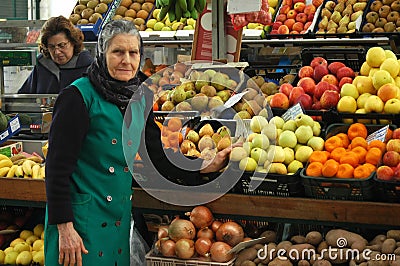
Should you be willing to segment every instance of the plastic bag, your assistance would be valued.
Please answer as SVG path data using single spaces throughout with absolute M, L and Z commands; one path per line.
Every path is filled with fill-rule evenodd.
M 148 251 L 149 251 L 149 248 L 146 242 L 140 234 L 136 227 L 134 225 L 134 221 L 135 220 L 131 219 L 130 238 L 130 266 L 146 266 L 145 256 Z
M 238 30 L 244 27 L 250 22 L 256 23 L 260 23 L 264 25 L 268 25 L 271 24 L 272 20 L 272 16 L 270 12 L 269 11 L 269 7 L 268 0 L 261 0 L 261 10 L 257 12 L 244 13 L 238 14 L 231 14 L 230 17 L 235 30 Z

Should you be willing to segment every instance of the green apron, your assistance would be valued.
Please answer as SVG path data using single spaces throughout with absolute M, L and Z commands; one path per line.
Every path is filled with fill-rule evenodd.
M 123 150 L 131 152 L 133 159 L 140 144 L 140 138 L 144 125 L 145 98 L 131 104 L 132 121 L 128 129 L 122 131 L 124 125 L 123 116 L 117 106 L 103 99 L 92 86 L 87 77 L 76 80 L 73 84 L 78 88 L 82 95 L 89 114 L 90 122 L 89 131 L 84 141 L 78 160 L 76 169 L 72 174 L 70 187 L 73 211 L 75 220 L 74 227 L 82 238 L 88 254 L 82 254 L 84 266 L 125 266 L 129 265 L 130 251 L 129 239 L 130 223 L 131 219 L 132 177 L 126 162 Z M 45 240 L 45 261 L 48 266 L 58 265 L 59 248 L 57 225 L 48 225 L 46 211 Z

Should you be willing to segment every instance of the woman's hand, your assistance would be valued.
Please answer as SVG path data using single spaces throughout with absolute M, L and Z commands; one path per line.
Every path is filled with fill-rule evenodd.
M 78 266 L 82 266 L 82 254 L 80 253 L 89 254 L 85 247 L 83 243 L 82 239 L 74 228 L 72 222 L 67 223 L 59 224 L 57 226 L 59 234 L 59 264 L 66 266 L 72 266 L 76 265 Z
M 202 169 L 201 167 L 200 173 L 206 173 L 217 172 L 226 166 L 229 160 L 230 153 L 234 147 L 242 146 L 244 144 L 243 143 L 239 141 L 224 149 L 218 152 L 215 157 L 211 160 L 204 160 L 202 164 Z

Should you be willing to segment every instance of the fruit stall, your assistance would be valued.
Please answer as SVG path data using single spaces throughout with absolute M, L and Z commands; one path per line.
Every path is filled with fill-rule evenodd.
M 199 175 L 197 180 L 169 179 L 174 185 L 161 182 L 164 178 L 137 158 L 132 206 L 143 215 L 152 238 L 146 258 L 147 265 L 372 265 L 371 259 L 349 258 L 333 259 L 320 253 L 325 249 L 368 251 L 371 256 L 384 256 L 387 260 L 376 265 L 398 265 L 400 253 L 400 70 L 398 58 L 399 2 L 386 0 L 362 1 L 299 0 L 261 1 L 261 13 L 244 15 L 239 13 L 228 17 L 231 24 L 242 30 L 237 62 L 202 64 L 191 63 L 193 47 L 201 42 L 197 37 L 199 19 L 206 14 L 205 10 L 216 7 L 210 1 L 158 0 L 78 0 L 69 19 L 85 33 L 85 48 L 94 51 L 96 38 L 104 22 L 111 19 L 124 19 L 132 21 L 140 31 L 147 51 L 143 71 L 150 77 L 145 83 L 154 93 L 153 111 L 162 133 L 164 148 L 184 155 L 192 160 L 196 158 L 211 159 L 219 151 L 235 143 L 242 144 L 232 149 L 228 166 L 218 173 Z M 1 208 L 0 263 L 43 265 L 43 218 L 46 199 L 44 177 L 48 115 L 51 105 L 40 114 L 40 123 L 33 127 L 31 114 L 18 113 L 22 126 L 20 133 L 0 147 L 6 153 L 0 159 L 0 192 Z M 1 33 L 7 33 L 8 42 L 0 43 L 0 51 L 37 51 L 37 41 L 43 21 L 0 21 Z M 16 79 L 31 62 L 13 65 L 3 61 L 2 82 L 4 121 L 11 120 L 16 114 L 9 108 L 15 99 L 7 95 Z M 285 249 L 286 255 L 265 257 L 258 250 Z M 299 259 L 288 255 L 313 250 L 314 257 Z M 2 122 L 2 133 L 11 124 Z M 19 141 L 24 145 L 21 150 L 14 149 Z M 30 135 L 28 139 L 21 139 L 21 132 Z M 266 24 L 260 23 L 260 16 L 268 20 Z M 40 102 L 53 101 L 48 96 Z M 33 136 L 39 136 L 40 141 L 32 141 Z M 5 262 L 2 255 L 10 254 Z

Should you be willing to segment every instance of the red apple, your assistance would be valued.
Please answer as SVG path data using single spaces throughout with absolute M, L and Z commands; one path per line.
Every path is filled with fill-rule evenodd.
M 305 5 L 306 7 L 305 3 L 301 2 L 296 2 L 298 3 L 295 3 L 293 8 L 294 8 L 295 11 L 299 13 L 304 11 Z
M 340 79 L 338 87 L 339 87 L 340 90 L 341 88 L 344 84 L 349 83 L 351 84 L 353 80 L 352 78 L 348 77 L 342 77 L 344 78 Z
M 295 30 L 293 30 L 289 32 L 291 33 L 289 34 L 299 34 L 301 33 Z
M 352 69 L 349 67 L 343 67 L 339 69 L 338 70 L 336 74 L 336 76 L 338 80 L 342 79 L 344 77 L 349 77 L 353 78 L 355 77 L 355 73 L 354 73 L 353 69 Z
M 311 77 L 312 78 L 314 70 L 311 66 L 304 66 L 302 67 L 301 67 L 298 73 L 299 78 L 307 77 Z
M 322 64 L 319 64 L 314 67 L 314 70 L 313 77 L 316 82 L 320 81 L 322 78 L 324 76 L 330 73 L 326 65 Z
M 278 22 L 282 22 L 283 25 L 284 20 L 285 22 L 287 18 L 286 15 L 287 14 L 278 14 L 276 17 L 276 22 L 274 23 Z
M 298 81 L 297 86 L 302 87 L 307 94 L 312 95 L 314 94 L 315 87 L 316 85 L 314 79 L 313 79 L 309 77 L 305 77 L 303 78 L 302 78 Z
M 316 7 L 319 7 L 321 4 L 322 6 L 323 0 L 312 0 L 312 4 Z
M 280 9 L 279 10 L 279 14 L 284 14 L 286 15 L 291 9 L 291 5 L 282 5 Z
M 278 30 L 276 29 L 272 29 L 270 32 L 270 34 L 278 34 Z
M 283 93 L 287 96 L 289 97 L 291 90 L 292 92 L 293 86 L 289 83 L 282 83 L 284 84 L 280 85 L 279 90 L 279 92 Z
M 307 15 L 303 13 L 299 13 L 295 16 L 297 17 L 295 18 L 297 22 L 302 22 L 303 24 L 307 22 Z
M 284 25 L 282 25 L 278 28 L 277 32 L 278 30 L 278 34 L 289 34 L 290 30 L 289 30 L 288 26 Z
M 305 7 L 303 12 L 308 16 L 309 16 L 314 13 L 316 12 L 316 7 L 312 4 L 308 4 L 310 5 L 306 5 L 306 7 Z
M 290 106 L 292 106 L 296 103 L 297 99 L 300 95 L 305 94 L 305 92 L 303 88 L 301 87 L 293 87 L 293 88 L 290 93 L 289 96 L 289 102 Z
M 271 96 L 271 98 L 269 103 L 270 107 L 274 108 L 278 108 L 287 109 L 289 106 L 289 100 L 287 96 L 283 93 L 278 92 Z
M 284 22 L 284 26 L 285 24 L 289 29 L 291 31 L 294 24 L 296 22 L 295 19 L 291 18 L 289 18 Z
M 328 63 L 326 59 L 322 57 L 315 57 L 315 59 L 314 57 L 310 63 L 310 66 L 314 68 L 318 65 L 323 65 L 328 66 Z
M 331 74 L 328 74 L 324 75 L 321 79 L 321 81 L 325 81 L 333 85 L 338 86 L 339 83 L 338 80 L 335 75 Z
M 281 21 L 275 21 L 272 26 L 272 30 L 276 30 L 280 27 L 279 26 L 283 25 L 283 22 Z
M 305 0 L 293 0 L 293 4 L 300 3 L 298 2 L 305 3 Z
M 384 155 L 382 160 L 384 165 L 391 166 L 389 167 L 394 167 L 398 165 L 400 161 L 400 154 L 398 152 L 394 151 L 386 151 Z
M 392 134 L 392 138 L 395 139 L 400 139 L 400 128 L 397 128 L 393 130 Z
M 383 166 L 379 166 L 376 171 L 377 177 L 378 179 L 382 180 L 389 181 L 393 180 L 394 174 L 394 173 L 393 169 L 388 166 L 384 165 Z
M 282 6 L 286 5 L 291 6 L 293 5 L 293 1 L 291 0 L 283 0 L 281 4 Z
M 327 82 L 325 81 L 321 81 L 317 83 L 315 88 L 314 95 L 313 95 L 317 101 L 318 100 L 320 99 L 322 95 L 325 91 L 330 89 L 330 84 Z
M 314 13 L 308 14 L 307 17 L 307 21 L 308 21 L 312 22 L 315 16 L 315 11 Z
M 330 72 L 331 73 L 336 75 L 337 71 L 341 68 L 347 66 L 344 63 L 336 61 L 333 62 L 328 64 L 328 68 Z
M 400 153 L 400 139 L 392 139 L 388 141 L 386 146 L 386 150 L 389 151 L 395 151 L 399 153 Z
M 301 22 L 298 21 L 294 23 L 292 27 L 292 30 L 299 32 L 301 32 L 304 28 L 304 24 Z
M 312 22 L 311 21 L 307 21 L 304 26 L 305 31 L 306 30 L 311 26 Z
M 310 110 L 312 106 L 313 102 L 313 100 L 311 96 L 307 94 L 303 93 L 305 94 L 301 94 L 297 99 L 297 103 L 300 103 L 302 107 L 306 110 Z
M 330 90 L 337 91 L 340 95 L 340 90 L 338 86 L 333 84 L 330 84 Z
M 320 99 L 322 109 L 328 109 L 336 107 L 337 104 L 340 98 L 340 94 L 336 91 L 330 90 L 326 90 L 322 95 Z
M 322 109 L 321 102 L 319 101 L 314 101 L 314 102 L 311 108 L 313 110 L 321 110 Z
M 292 9 L 288 11 L 287 16 L 288 19 L 295 19 L 297 14 L 298 13 L 294 10 Z

